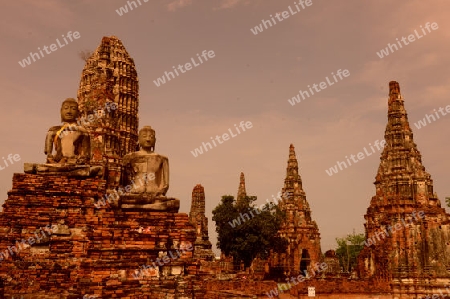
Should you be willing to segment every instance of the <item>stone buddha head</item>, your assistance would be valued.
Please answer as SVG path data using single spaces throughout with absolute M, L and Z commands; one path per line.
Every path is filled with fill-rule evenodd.
M 152 129 L 151 126 L 144 126 L 139 132 L 139 133 L 138 137 L 140 148 L 146 151 L 154 151 L 156 140 L 155 134 L 155 130 Z
M 78 105 L 77 101 L 72 98 L 68 98 L 62 102 L 60 113 L 61 113 L 61 121 L 64 122 L 71 123 L 76 122 L 76 120 L 79 114 Z

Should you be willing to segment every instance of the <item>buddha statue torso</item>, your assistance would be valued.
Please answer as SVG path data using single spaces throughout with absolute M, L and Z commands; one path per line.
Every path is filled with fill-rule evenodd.
M 58 164 L 86 164 L 89 160 L 90 139 L 87 131 L 76 123 L 76 120 L 79 114 L 78 105 L 75 99 L 68 98 L 62 103 L 61 112 L 61 119 L 64 125 L 51 127 L 47 133 L 44 152 L 47 156 L 47 163 Z M 53 148 L 55 148 L 55 154 L 53 154 Z
M 139 151 L 125 155 L 123 159 L 124 173 L 125 177 L 123 183 L 125 185 L 132 185 L 130 193 L 135 194 L 145 194 L 154 197 L 160 197 L 165 195 L 169 187 L 169 171 L 168 158 L 153 152 L 156 140 L 154 130 L 147 126 L 139 131 L 139 145 L 141 149 Z

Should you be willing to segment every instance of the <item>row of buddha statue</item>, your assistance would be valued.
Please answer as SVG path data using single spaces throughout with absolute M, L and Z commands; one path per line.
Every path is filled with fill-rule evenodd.
M 168 204 L 169 199 L 165 196 L 169 187 L 169 169 L 168 158 L 154 152 L 156 140 L 155 130 L 148 126 L 144 126 L 139 132 L 138 139 L 139 150 L 125 155 L 122 159 L 122 167 L 121 186 L 131 186 L 128 193 L 124 198 L 124 203 L 130 208 L 137 207 L 136 204 L 155 204 L 155 199 L 166 204 L 149 206 L 159 210 L 179 207 L 179 201 Z M 90 147 L 91 138 L 89 128 L 77 121 L 80 115 L 78 103 L 74 98 L 68 98 L 61 104 L 61 125 L 53 126 L 47 132 L 44 152 L 46 156 L 46 164 L 25 164 L 25 172 L 36 173 L 36 169 L 53 173 L 60 172 L 62 176 L 65 171 L 90 168 L 90 173 L 101 171 L 101 166 L 90 165 Z

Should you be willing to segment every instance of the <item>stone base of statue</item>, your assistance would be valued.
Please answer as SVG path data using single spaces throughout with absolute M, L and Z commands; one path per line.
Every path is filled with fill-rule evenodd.
M 203 281 L 195 278 L 197 270 L 193 255 L 195 251 L 194 245 L 196 233 L 186 213 L 178 213 L 132 209 L 114 209 L 107 205 L 98 205 L 98 200 L 103 198 L 107 192 L 107 181 L 97 177 L 81 178 L 66 176 L 60 173 L 52 175 L 14 173 L 12 185 L 0 213 L 0 272 L 2 280 L 0 284 L 0 298 L 34 298 L 38 299 L 75 298 L 150 298 L 154 299 L 175 298 L 203 298 Z M 161 262 L 155 262 L 159 257 Z
M 94 177 L 102 174 L 103 166 L 78 165 L 72 164 L 52 164 L 24 163 L 24 172 L 28 174 L 32 174 L 55 175 L 55 174 L 74 177 Z
M 120 196 L 119 203 L 119 207 L 123 209 L 143 209 L 149 211 L 161 211 L 177 213 L 181 204 L 179 199 L 163 196 L 156 196 L 146 193 L 142 194 L 130 195 L 126 195 Z

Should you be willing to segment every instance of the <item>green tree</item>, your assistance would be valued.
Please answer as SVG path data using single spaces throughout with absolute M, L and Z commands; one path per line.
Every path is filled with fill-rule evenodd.
M 450 207 L 450 197 L 447 197 L 445 198 L 447 206 Z
M 360 252 L 364 246 L 365 234 L 356 234 L 354 231 L 352 234 L 348 234 L 345 238 L 335 238 L 339 248 L 336 249 L 336 255 L 338 256 L 340 265 L 345 272 L 349 272 L 356 266 L 357 262 L 357 258 Z
M 265 204 L 262 209 L 257 208 L 254 203 L 256 196 L 248 196 L 236 203 L 233 196 L 222 196 L 221 201 L 212 213 L 213 215 L 212 219 L 216 224 L 216 231 L 218 235 L 217 247 L 227 256 L 232 256 L 236 263 L 243 262 L 245 267 L 250 266 L 254 258 L 259 257 L 263 259 L 267 258 L 271 250 L 278 252 L 285 251 L 288 241 L 276 235 L 284 218 L 284 214 L 277 205 L 269 204 Z

